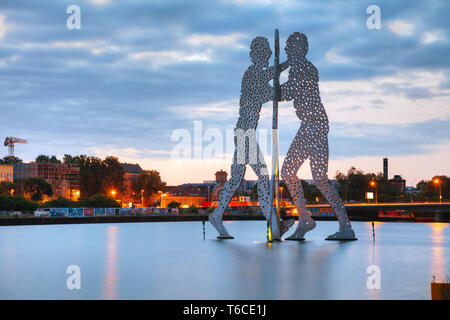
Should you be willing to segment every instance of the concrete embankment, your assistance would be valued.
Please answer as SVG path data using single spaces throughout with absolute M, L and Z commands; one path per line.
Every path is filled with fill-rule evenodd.
M 105 216 L 83 217 L 4 217 L 0 218 L 0 226 L 25 225 L 63 224 L 105 223 L 117 223 L 140 222 L 171 222 L 194 221 L 200 221 L 207 220 L 207 215 L 189 215 L 171 215 L 149 216 Z M 353 221 L 379 221 L 390 222 L 397 221 L 414 222 L 419 220 L 409 219 L 403 219 L 381 218 L 371 214 L 357 214 L 355 215 L 349 215 L 352 222 Z M 233 214 L 233 215 L 224 215 L 224 221 L 237 220 L 265 220 L 264 216 L 260 215 L 241 215 Z M 313 217 L 314 220 L 323 221 L 335 221 L 336 217 L 331 216 L 329 217 Z M 294 216 L 285 217 L 285 218 L 292 219 L 298 219 Z M 427 222 L 432 222 L 435 220 L 430 218 Z

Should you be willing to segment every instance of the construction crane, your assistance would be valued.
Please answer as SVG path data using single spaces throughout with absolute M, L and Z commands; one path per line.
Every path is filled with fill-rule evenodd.
M 8 157 L 14 157 L 14 144 L 17 143 L 22 143 L 26 144 L 27 142 L 27 140 L 22 139 L 14 137 L 6 137 L 4 142 L 4 146 L 8 146 Z

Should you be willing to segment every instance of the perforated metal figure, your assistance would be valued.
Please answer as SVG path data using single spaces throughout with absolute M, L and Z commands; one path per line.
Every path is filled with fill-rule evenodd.
M 303 34 L 295 32 L 287 40 L 285 49 L 290 67 L 288 81 L 282 85 L 281 90 L 282 100 L 292 101 L 297 115 L 301 121 L 301 125 L 289 149 L 281 170 L 281 176 L 289 190 L 299 214 L 297 229 L 287 240 L 303 240 L 305 233 L 315 228 L 316 224 L 308 213 L 302 187 L 301 181 L 298 177 L 297 173 L 302 164 L 309 158 L 314 184 L 321 192 L 330 204 L 339 219 L 339 231 L 329 236 L 326 240 L 353 240 L 355 237 L 342 200 L 333 186 L 329 183 L 327 174 L 328 170 L 328 140 L 329 124 L 326 112 L 321 102 L 318 83 L 319 79 L 318 72 L 314 65 L 305 58 L 308 51 L 308 38 Z
M 263 104 L 273 99 L 273 89 L 268 82 L 274 78 L 274 67 L 268 67 L 269 63 L 269 59 L 272 53 L 267 39 L 263 37 L 256 37 L 252 42 L 250 48 L 250 56 L 252 64 L 245 72 L 242 80 L 240 102 L 239 116 L 234 133 L 235 149 L 231 171 L 231 177 L 224 185 L 220 193 L 218 207 L 209 216 L 209 220 L 219 233 L 219 238 L 224 239 L 230 239 L 234 238 L 227 231 L 222 222 L 222 218 L 225 211 L 235 192 L 240 186 L 245 174 L 247 163 L 252 168 L 258 178 L 257 188 L 258 198 L 262 212 L 267 219 L 269 219 L 269 192 L 270 188 L 268 172 L 263 155 L 257 142 L 256 133 L 260 111 Z M 281 222 L 280 229 L 280 234 L 286 232 L 293 222 L 289 220 Z M 280 69 L 283 70 L 287 68 L 287 63 L 280 64 Z

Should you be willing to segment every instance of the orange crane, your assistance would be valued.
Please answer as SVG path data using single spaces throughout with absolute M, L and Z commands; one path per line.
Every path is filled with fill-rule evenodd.
M 8 146 L 8 156 L 10 157 L 14 157 L 14 144 L 17 143 L 22 143 L 26 144 L 27 142 L 27 140 L 22 139 L 14 137 L 6 137 L 4 142 L 4 146 Z

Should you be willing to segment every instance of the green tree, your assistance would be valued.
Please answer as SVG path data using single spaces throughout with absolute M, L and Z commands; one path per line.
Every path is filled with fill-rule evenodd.
M 119 195 L 124 193 L 124 170 L 117 157 L 108 156 L 103 160 L 104 172 L 102 178 L 102 190 L 104 194 L 109 194 L 110 190 L 115 190 Z
M 12 157 L 8 156 L 6 156 L 2 159 L 0 159 L 0 164 L 9 164 L 22 163 L 22 160 L 17 157 L 13 156 Z
M 41 201 L 44 195 L 49 196 L 53 195 L 52 185 L 40 178 L 31 177 L 29 178 L 24 178 L 21 182 L 25 197 L 31 200 L 36 201 Z
M 80 192 L 82 197 L 87 198 L 103 192 L 103 185 L 104 187 L 103 179 L 105 175 L 105 167 L 101 159 L 96 157 L 89 157 L 85 155 L 81 155 L 73 157 L 65 154 L 63 161 L 67 164 L 74 164 L 80 166 Z
M 83 198 L 78 201 L 80 207 L 97 208 L 113 208 L 120 207 L 120 205 L 113 199 L 103 194 L 98 194 L 88 198 Z
M 143 189 L 143 195 L 144 199 L 148 199 L 151 196 L 155 194 L 159 191 L 165 191 L 166 187 L 166 183 L 162 181 L 159 172 L 154 170 L 145 170 L 132 182 L 132 190 L 137 194 L 141 194 Z M 146 206 L 145 202 L 143 206 Z
M 115 190 L 120 195 L 124 190 L 124 170 L 117 157 L 108 156 L 103 160 L 99 158 L 90 156 L 83 155 L 73 156 L 65 154 L 62 161 L 66 164 L 78 165 L 80 168 L 80 192 L 83 197 L 91 197 L 97 194 L 104 194 L 109 195 L 111 190 Z
M 53 155 L 53 156 L 44 155 L 40 154 L 42 155 L 37 156 L 35 160 L 38 163 L 61 163 L 61 161 L 56 158 L 57 157 Z
M 196 206 L 192 205 L 187 209 L 186 208 L 186 213 L 191 214 L 198 214 L 199 212 L 198 208 Z
M 428 180 L 423 180 L 418 183 L 416 187 L 421 191 L 416 195 L 416 199 L 420 201 L 439 201 L 439 186 L 440 188 L 442 197 L 442 201 L 448 201 L 450 198 L 450 177 L 443 175 L 437 175 Z
M 9 211 L 33 211 L 37 209 L 38 205 L 36 202 L 30 201 L 21 196 L 12 196 L 7 194 L 4 194 L 0 195 L 0 210 Z
M 257 183 L 253 186 L 250 196 L 251 201 L 256 201 L 258 200 L 257 187 L 258 189 L 257 184 Z
M 174 208 L 178 208 L 181 204 L 181 203 L 174 201 L 172 201 L 166 206 L 171 209 Z
M 63 158 L 63 163 L 65 164 L 80 165 L 79 157 L 82 157 L 80 156 L 74 156 L 67 154 L 65 154 Z M 84 157 L 86 157 L 85 155 Z
M 16 184 L 10 181 L 1 181 L 0 184 L 0 194 L 11 194 L 15 189 L 16 191 Z
M 399 190 L 392 185 L 387 179 L 385 179 L 382 173 L 375 174 L 373 173 L 365 173 L 361 170 L 359 170 L 352 166 L 348 171 L 346 175 L 338 171 L 336 174 L 336 179 L 339 183 L 339 187 L 338 191 L 340 195 L 345 202 L 352 200 L 360 202 L 366 201 L 366 192 L 372 192 L 377 194 L 378 202 L 389 202 L 399 200 L 401 195 Z M 372 180 L 376 185 L 371 185 Z
M 44 208 L 69 208 L 78 207 L 79 205 L 79 203 L 60 196 L 55 200 L 48 201 L 42 204 L 41 207 Z
M 315 186 L 310 184 L 303 180 L 302 181 L 302 185 L 304 196 L 307 202 L 316 202 L 316 198 L 317 199 L 320 201 L 324 201 L 324 197 L 323 196 L 320 192 Z M 284 194 L 284 189 L 283 192 Z

